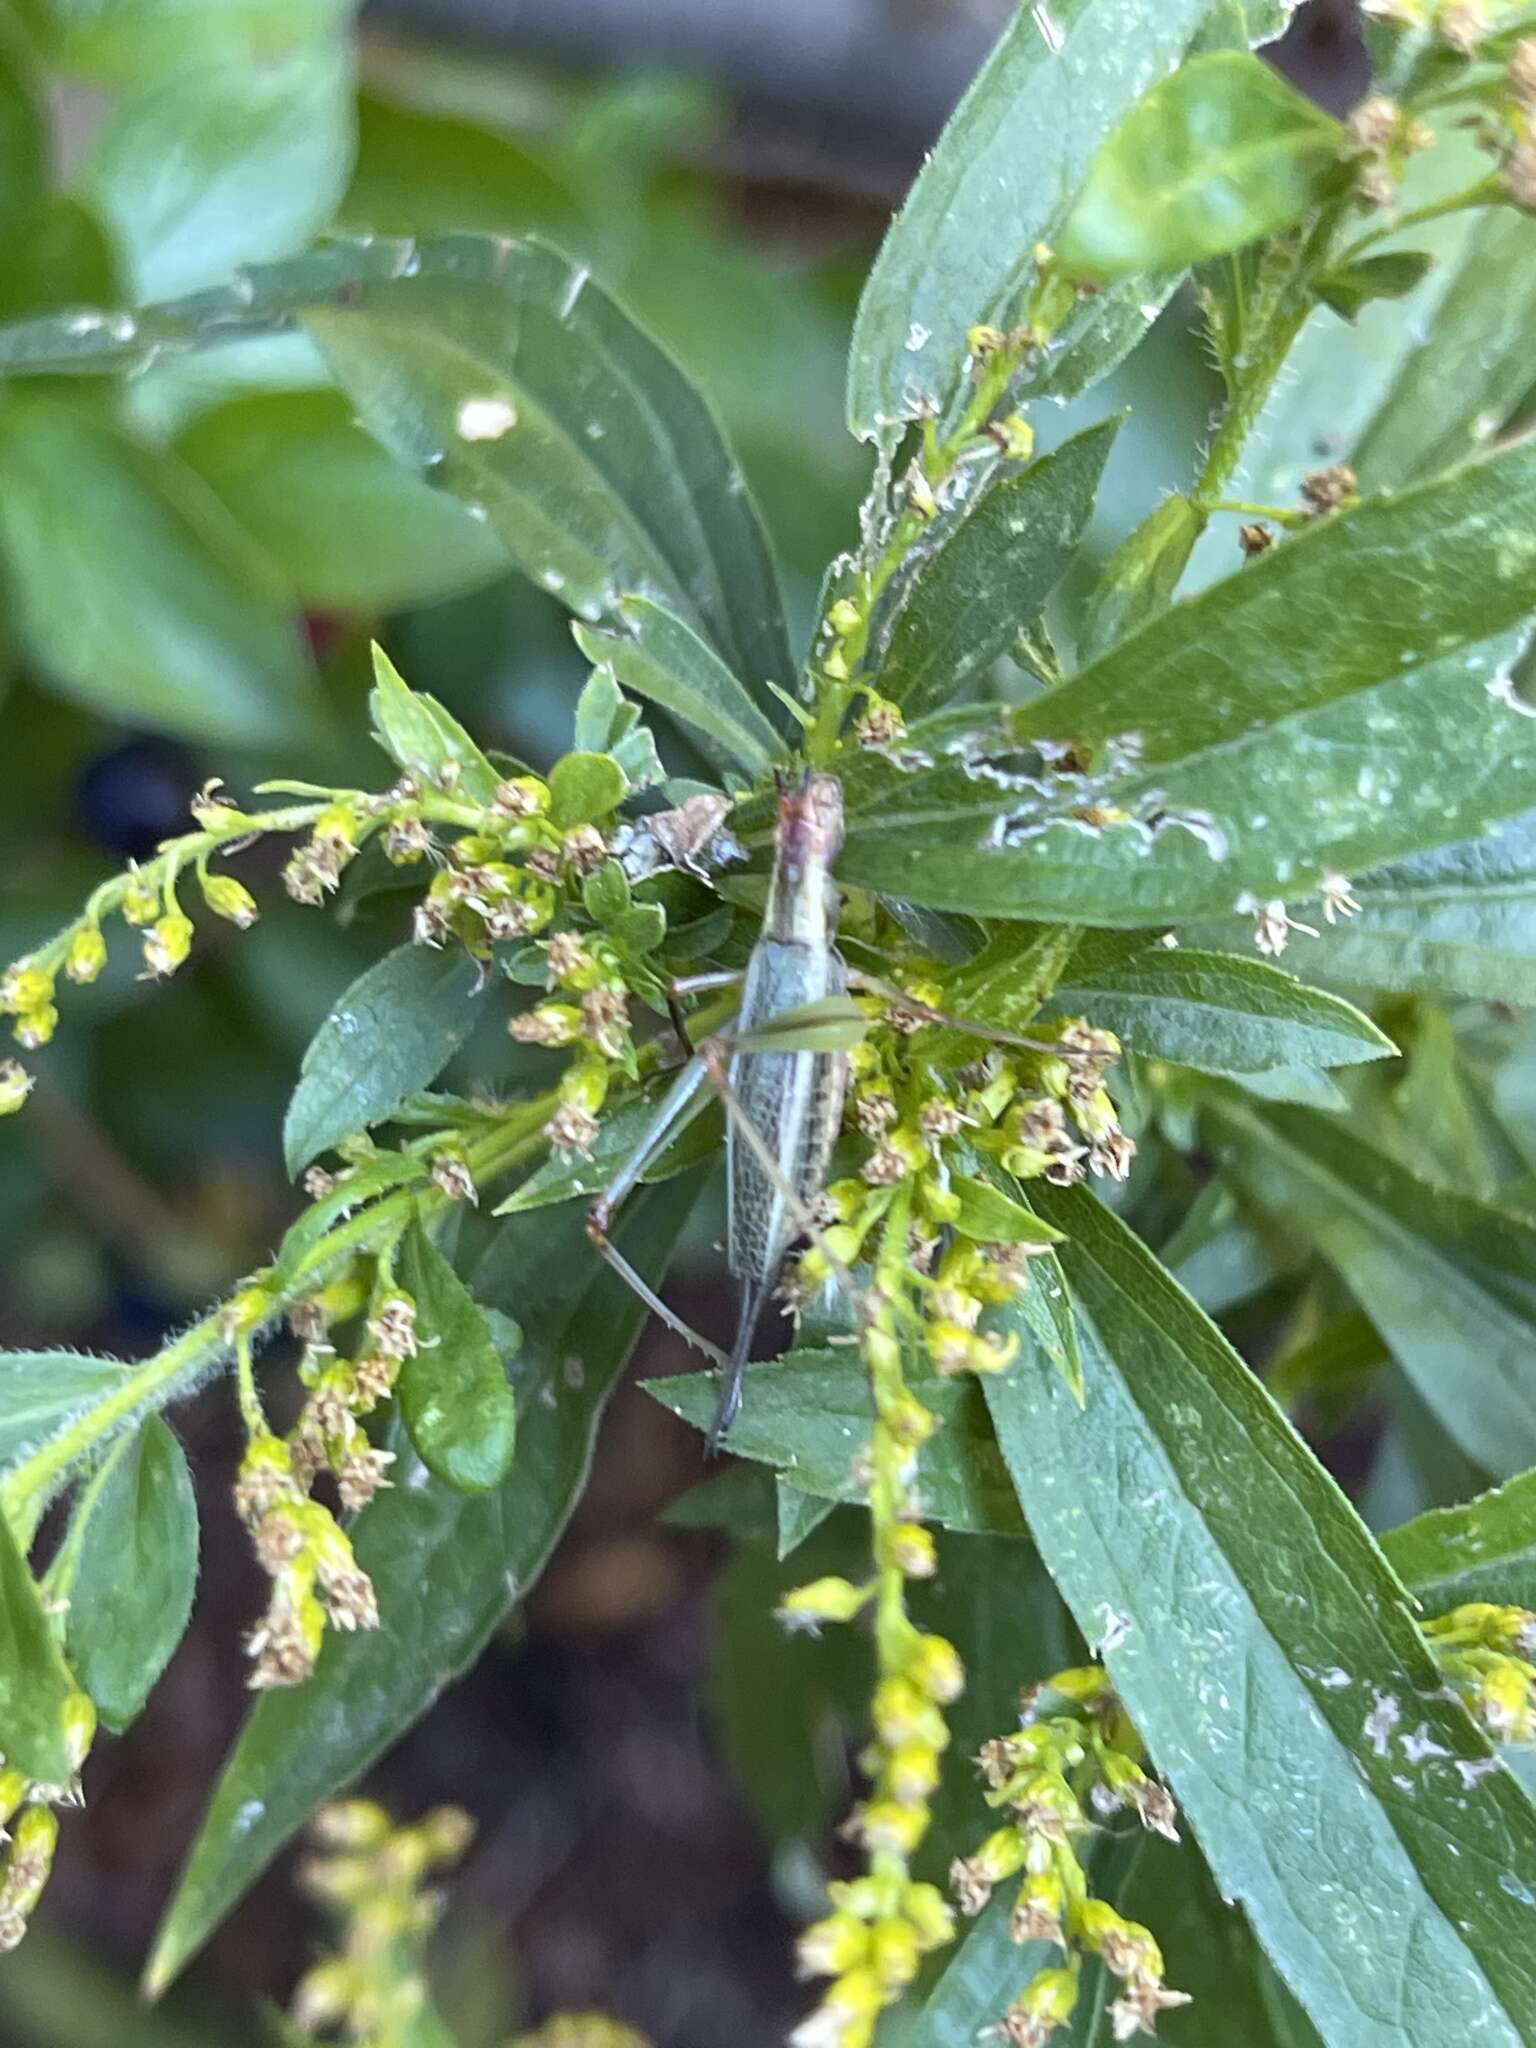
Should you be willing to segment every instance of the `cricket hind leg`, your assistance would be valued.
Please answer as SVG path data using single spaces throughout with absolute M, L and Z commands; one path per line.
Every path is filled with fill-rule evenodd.
M 1093 1061 L 1097 1055 L 1049 1040 L 1039 1039 L 943 1011 L 912 996 L 894 984 L 851 968 L 848 973 L 849 984 L 868 994 L 874 995 L 925 1023 L 948 1028 L 987 1042 L 1058 1055 L 1069 1060 Z
M 730 1355 L 724 1364 L 721 1391 L 708 1439 L 709 1452 L 715 1456 L 722 1451 L 725 1439 L 741 1409 L 745 1371 L 769 1292 L 769 1283 L 747 1283 L 743 1286 L 737 1330 Z

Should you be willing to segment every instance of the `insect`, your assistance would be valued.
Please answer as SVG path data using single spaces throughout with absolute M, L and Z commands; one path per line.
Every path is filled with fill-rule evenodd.
M 848 969 L 836 945 L 837 893 L 833 870 L 843 840 L 843 792 L 836 776 L 808 771 L 797 783 L 780 783 L 772 870 L 763 923 L 744 974 L 704 974 L 672 984 L 676 994 L 741 984 L 741 1002 L 733 1030 L 703 1040 L 664 1098 L 631 1157 L 587 1213 L 588 1237 L 660 1320 L 721 1367 L 723 1383 L 710 1440 L 718 1448 L 740 1409 L 744 1371 L 761 1316 L 791 1243 L 802 1234 L 816 1235 L 813 1213 L 839 1129 L 849 1077 L 848 1045 L 867 1023 L 851 1006 L 841 1015 L 836 1003 L 852 986 L 879 996 L 918 1020 L 959 1029 L 978 1039 L 1091 1061 L 1102 1053 L 1042 1041 L 939 1011 L 879 979 Z M 670 1310 L 609 1240 L 611 1218 L 648 1168 L 689 1120 L 705 1086 L 715 1087 L 725 1107 L 728 1200 L 727 1259 L 740 1290 L 738 1325 L 729 1354 L 704 1340 Z M 851 1294 L 851 1277 L 833 1260 L 834 1274 Z
M 733 1039 L 704 1043 L 668 1093 L 631 1159 L 588 1213 L 588 1233 L 595 1245 L 667 1324 L 717 1360 L 724 1375 L 711 1441 L 720 1443 L 739 1410 L 744 1370 L 763 1310 L 790 1244 L 804 1230 L 807 1212 L 823 1182 L 841 1120 L 849 1060 L 844 1050 L 766 1047 L 754 1036 L 791 1012 L 846 992 L 849 976 L 835 943 L 837 895 L 832 871 L 843 837 L 842 787 L 834 776 L 812 773 L 780 787 L 772 873 L 761 931 L 747 965 Z M 729 1355 L 705 1344 L 666 1308 L 611 1244 L 607 1231 L 614 1212 L 688 1115 L 705 1084 L 718 1085 L 727 1105 L 727 1260 L 740 1288 L 739 1326 Z M 677 986 L 683 991 L 735 981 L 735 976 L 706 976 Z

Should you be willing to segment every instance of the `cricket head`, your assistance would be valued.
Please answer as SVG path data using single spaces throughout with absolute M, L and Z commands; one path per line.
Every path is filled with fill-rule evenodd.
M 792 873 L 831 869 L 843 843 L 843 801 L 841 785 L 836 776 L 808 773 L 797 782 L 781 783 L 778 794 L 777 850 L 780 867 Z

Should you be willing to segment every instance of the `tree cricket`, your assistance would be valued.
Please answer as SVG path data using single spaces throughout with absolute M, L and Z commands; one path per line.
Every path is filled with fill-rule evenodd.
M 674 996 L 740 984 L 742 995 L 734 1025 L 701 1041 L 665 1096 L 628 1161 L 588 1211 L 587 1232 L 593 1244 L 661 1320 L 720 1367 L 723 1382 L 710 1440 L 718 1449 L 740 1409 L 744 1373 L 759 1324 L 791 1245 L 800 1235 L 822 1243 L 813 1212 L 841 1125 L 850 1069 L 848 1047 L 867 1027 L 867 1019 L 836 1004 L 852 986 L 880 996 L 921 1021 L 958 1029 L 986 1041 L 1087 1060 L 1099 1056 L 949 1015 L 880 980 L 849 969 L 836 945 L 838 893 L 833 870 L 843 839 L 843 788 L 831 774 L 808 772 L 795 783 L 780 781 L 772 870 L 762 925 L 744 974 L 705 974 L 673 983 Z M 719 1093 L 726 1114 L 727 1264 L 740 1289 L 737 1330 L 729 1354 L 702 1338 L 667 1307 L 609 1240 L 611 1219 L 649 1167 L 691 1118 L 705 1085 Z M 858 1307 L 851 1276 L 829 1255 L 834 1277 Z
M 850 976 L 835 943 L 837 896 L 832 871 L 843 833 L 842 787 L 832 775 L 808 774 L 796 785 L 780 785 L 772 871 L 762 928 L 746 968 L 734 1033 L 703 1042 L 663 1101 L 631 1159 L 589 1211 L 588 1232 L 594 1244 L 667 1324 L 718 1362 L 724 1375 L 711 1441 L 722 1441 L 739 1409 L 744 1370 L 762 1313 L 792 1239 L 806 1231 L 840 1125 L 848 1075 L 848 1054 L 842 1049 L 768 1048 L 754 1037 L 787 1015 L 846 992 Z M 729 1356 L 707 1344 L 672 1314 L 610 1243 L 607 1230 L 613 1213 L 690 1112 L 705 1084 L 716 1086 L 727 1109 L 727 1265 L 741 1288 L 738 1328 Z M 735 976 L 710 976 L 677 985 L 680 992 L 731 984 Z

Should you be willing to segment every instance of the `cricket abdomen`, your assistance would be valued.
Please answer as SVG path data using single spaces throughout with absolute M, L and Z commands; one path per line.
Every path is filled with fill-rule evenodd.
M 764 1141 L 787 1186 L 802 1205 L 809 1205 L 821 1190 L 840 1122 L 848 1075 L 847 1055 L 841 1052 L 751 1050 L 733 1056 L 728 1080 L 741 1110 Z M 802 1229 L 783 1188 L 776 1187 L 754 1150 L 733 1138 L 728 1140 L 728 1260 L 733 1274 L 761 1288 L 773 1282 L 788 1246 Z M 765 938 L 754 951 L 744 985 L 738 1028 L 747 1033 L 799 1006 L 846 991 L 846 968 L 836 949 Z

